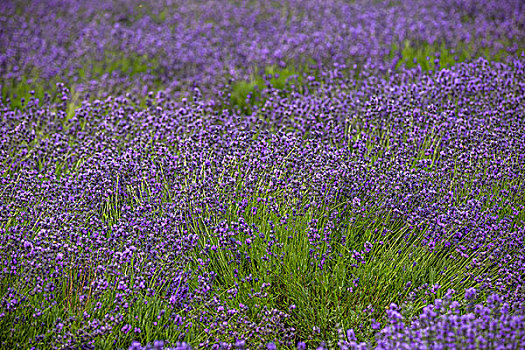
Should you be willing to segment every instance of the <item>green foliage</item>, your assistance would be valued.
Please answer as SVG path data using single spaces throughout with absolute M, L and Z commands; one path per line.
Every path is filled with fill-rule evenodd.
M 254 73 L 249 81 L 237 81 L 232 84 L 231 91 L 230 104 L 231 106 L 249 114 L 253 111 L 253 106 L 260 106 L 264 104 L 264 100 L 261 95 L 261 91 L 267 87 L 272 87 L 279 90 L 282 90 L 291 84 L 295 84 L 298 86 L 303 86 L 303 73 L 306 69 L 298 70 L 292 66 L 283 68 L 273 65 L 273 66 L 266 67 L 263 74 Z
M 57 102 L 57 93 L 56 84 L 61 81 L 71 90 L 73 100 L 69 101 L 68 114 L 70 116 L 78 106 L 82 97 L 80 93 L 76 92 L 77 88 L 80 84 L 86 84 L 90 81 L 95 80 L 99 80 L 106 76 L 110 76 L 114 75 L 131 77 L 149 72 L 158 71 L 160 70 L 157 58 L 150 58 L 146 55 L 129 54 L 122 52 L 107 52 L 102 58 L 89 60 L 81 66 L 69 81 L 62 81 L 58 78 L 50 79 L 43 79 L 37 70 L 32 70 L 25 78 L 5 80 L 1 85 L 1 97 L 4 102 L 9 98 L 10 102 L 10 107 L 16 109 L 22 109 L 27 101 L 32 97 L 38 98 L 41 101 L 44 97 L 44 91 L 50 94 L 51 101 Z M 162 88 L 162 84 L 159 78 L 153 82 L 152 90 L 158 90 Z
M 81 79 L 88 77 L 95 78 L 99 78 L 103 75 L 106 74 L 110 76 L 114 73 L 118 73 L 120 75 L 132 76 L 147 72 L 158 67 L 158 60 L 155 58 L 150 58 L 146 55 L 141 55 L 118 52 L 107 52 L 102 60 L 93 60 L 85 64 L 78 72 Z
M 2 101 L 6 101 L 9 97 L 10 101 L 10 107 L 16 109 L 22 109 L 26 102 L 33 96 L 40 99 L 44 98 L 44 92 L 49 91 L 46 86 L 39 82 L 38 72 L 34 72 L 31 76 L 31 78 L 23 78 L 20 80 L 14 79 L 4 80 L 1 86 L 1 95 Z M 34 95 L 30 93 L 34 91 Z
M 473 59 L 477 57 L 484 57 L 490 61 L 500 61 L 507 56 L 506 50 L 501 50 L 495 53 L 487 47 L 481 49 L 475 48 L 473 44 L 467 44 L 458 46 L 453 49 L 447 46 L 444 42 L 431 44 L 427 43 L 415 43 L 405 40 L 401 44 L 396 43 L 392 46 L 389 58 L 393 59 L 397 56 L 399 60 L 396 65 L 396 69 L 404 66 L 408 68 L 412 68 L 420 66 L 422 70 L 426 71 L 446 68 L 454 65 L 460 62 L 465 62 Z

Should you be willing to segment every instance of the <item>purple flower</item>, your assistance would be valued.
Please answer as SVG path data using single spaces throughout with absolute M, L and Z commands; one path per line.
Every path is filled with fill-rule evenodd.
M 475 298 L 476 296 L 476 289 L 474 288 L 468 288 L 465 292 L 465 299 L 467 300 L 471 300 Z
M 372 319 L 371 326 L 372 329 L 377 330 L 380 328 L 381 324 L 374 319 Z
M 129 324 L 124 325 L 121 329 L 121 332 L 125 334 L 127 334 L 132 328 L 133 327 Z
M 129 349 L 130 350 L 141 350 L 143 349 L 140 342 L 136 341 L 133 341 L 130 346 Z

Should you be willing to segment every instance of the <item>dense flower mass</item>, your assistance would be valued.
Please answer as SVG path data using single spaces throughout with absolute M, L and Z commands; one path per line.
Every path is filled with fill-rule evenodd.
M 290 325 L 306 318 L 323 322 L 314 311 L 316 298 L 301 300 L 299 281 L 316 294 L 324 292 L 308 282 L 330 278 L 341 285 L 332 297 L 345 302 L 342 314 L 350 314 L 352 304 L 385 303 L 388 299 L 370 300 L 370 296 L 420 302 L 438 297 L 445 286 L 465 289 L 476 285 L 487 293 L 496 291 L 509 302 L 523 302 L 524 274 L 523 227 L 524 173 L 524 60 L 516 60 L 508 64 L 490 64 L 482 59 L 430 74 L 414 70 L 402 71 L 387 79 L 369 78 L 358 83 L 329 70 L 323 83 L 310 81 L 311 96 L 268 88 L 266 104 L 249 116 L 215 112 L 201 100 L 197 89 L 194 100 L 175 103 L 161 93 L 148 99 L 148 109 L 137 108 L 131 96 L 84 102 L 68 120 L 63 105 L 53 106 L 31 98 L 23 112 L 2 108 L 2 276 L 6 288 L 1 311 L 13 337 L 19 327 L 31 326 L 34 345 L 47 341 L 64 346 L 95 342 L 120 329 L 119 339 L 131 339 L 147 332 L 158 336 L 174 332 L 190 339 L 197 329 L 207 334 L 203 343 L 244 337 L 254 343 L 278 335 L 281 344 L 290 344 L 301 335 Z M 403 285 L 404 293 L 390 296 L 385 286 Z M 62 316 L 49 321 L 45 313 Z M 62 86 L 63 100 L 68 98 L 68 90 Z
M 1 2 L 0 59 L 3 98 L 0 107 L 0 348 L 260 349 L 522 349 L 525 345 L 525 72 L 523 3 L 519 1 L 403 1 L 395 2 L 292 1 L 112 2 L 92 1 L 6 2 Z M 408 42 L 445 43 L 427 67 L 399 65 L 395 45 Z M 282 67 L 260 76 L 261 86 L 247 92 L 244 108 L 232 108 L 230 79 L 248 78 L 255 68 Z M 463 45 L 477 58 L 445 67 L 447 49 Z M 24 101 L 14 101 L 32 78 L 58 82 L 53 90 L 29 91 Z M 317 68 L 290 75 L 283 84 L 275 86 L 285 67 L 314 60 Z M 498 60 L 486 59 L 502 50 L 507 53 Z M 101 92 L 80 99 L 78 91 Z
M 419 316 L 408 327 L 403 321 L 403 317 L 399 312 L 399 307 L 393 303 L 389 306 L 387 325 L 377 334 L 377 346 L 373 349 L 382 350 L 407 349 L 496 349 L 518 349 L 520 345 L 525 344 L 525 322 L 523 314 L 511 316 L 509 312 L 509 303 L 503 303 L 500 297 L 496 294 L 491 295 L 487 300 L 487 305 L 476 304 L 473 311 L 460 315 L 461 305 L 458 301 L 449 302 L 454 290 L 448 290 L 445 300 L 439 299 L 424 308 Z M 354 330 L 348 330 L 345 334 L 339 329 L 339 340 L 336 347 L 341 350 L 366 350 L 371 348 L 367 343 L 357 341 Z M 151 349 L 162 349 L 164 344 L 160 342 L 143 346 L 138 342 L 134 342 L 129 348 L 134 350 Z M 219 349 L 245 349 L 244 342 L 238 342 L 234 344 L 222 344 L 215 347 Z M 174 350 L 191 350 L 191 346 L 186 343 L 179 343 L 174 347 L 166 348 Z M 300 342 L 296 345 L 298 350 L 305 349 L 307 344 Z M 318 346 L 317 350 L 325 350 L 330 348 L 326 344 Z M 266 349 L 277 349 L 273 343 L 269 343 Z
M 141 94 L 159 86 L 173 93 L 195 85 L 212 92 L 218 82 L 225 83 L 226 78 L 246 79 L 258 68 L 275 65 L 322 63 L 357 64 L 373 71 L 388 69 L 403 59 L 404 47 L 425 43 L 438 48 L 442 45 L 453 49 L 452 56 L 461 56 L 462 51 L 469 56 L 518 53 L 525 39 L 524 20 L 525 6 L 521 0 L 499 0 L 481 1 L 473 0 L 397 1 L 339 0 L 229 1 L 157 0 L 140 2 L 136 0 L 103 1 L 66 0 L 28 1 L 5 0 L 0 5 L 0 77 L 8 84 L 15 84 L 27 79 L 46 82 L 53 79 L 66 80 L 80 93 L 120 92 L 134 89 Z

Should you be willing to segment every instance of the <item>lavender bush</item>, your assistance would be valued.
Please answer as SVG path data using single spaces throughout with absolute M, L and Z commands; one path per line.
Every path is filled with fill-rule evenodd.
M 525 142 L 525 55 L 519 54 L 523 33 L 522 2 L 401 2 L 397 3 L 287 2 L 187 2 L 175 4 L 95 1 L 27 4 L 38 16 L 32 18 L 18 2 L 3 3 L 5 29 L 0 32 L 3 53 L 0 72 L 10 91 L 30 87 L 19 82 L 29 77 L 48 80 L 62 79 L 53 90 L 27 91 L 27 99 L 3 98 L 0 105 L 0 337 L 1 348 L 270 349 L 524 348 L 525 340 L 525 251 Z M 447 43 L 427 66 L 400 64 L 389 56 L 394 45 L 407 42 Z M 247 79 L 256 69 L 266 69 L 248 110 L 231 108 L 231 95 L 237 79 Z M 487 56 L 446 65 L 446 50 L 466 44 L 471 54 Z M 408 15 L 379 31 L 376 26 L 395 14 L 406 9 Z M 316 71 L 301 71 L 300 65 L 315 59 Z M 36 41 L 31 45 L 19 38 L 23 30 Z M 77 92 L 91 91 L 86 82 L 97 92 L 83 99 Z M 94 40 L 72 39 L 81 30 Z M 508 53 L 500 61 L 492 59 L 501 49 Z M 427 21 L 431 9 L 442 22 Z M 275 74 L 290 73 L 283 83 Z

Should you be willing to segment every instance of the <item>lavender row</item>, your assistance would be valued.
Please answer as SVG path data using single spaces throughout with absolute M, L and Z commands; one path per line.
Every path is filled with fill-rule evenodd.
M 61 85 L 62 103 L 54 104 L 32 98 L 22 112 L 4 105 L 1 112 L 0 265 L 2 288 L 0 319 L 5 348 L 23 343 L 27 347 L 128 347 L 134 339 L 144 344 L 157 338 L 172 344 L 182 340 L 202 348 L 243 339 L 250 348 L 273 341 L 280 346 L 295 346 L 299 342 L 314 344 L 330 336 L 338 317 L 363 340 L 372 318 L 382 324 L 393 316 L 381 310 L 392 303 L 413 303 L 414 318 L 424 307 L 443 297 L 450 286 L 461 292 L 475 286 L 484 298 L 497 291 L 515 314 L 524 301 L 524 130 L 524 59 L 520 58 L 505 64 L 483 60 L 432 73 L 404 69 L 389 77 L 354 80 L 337 70 L 321 71 L 321 81 L 311 76 L 302 95 L 291 85 L 286 91 L 269 88 L 262 92 L 266 102 L 249 115 L 215 111 L 211 101 L 204 101 L 198 88 L 190 101 L 175 102 L 165 93 L 150 94 L 143 109 L 131 95 L 84 102 L 73 114 L 68 113 L 69 90 Z M 401 344 L 412 334 L 393 326 L 384 329 Z M 522 317 L 513 319 L 522 330 Z
M 21 84 L 38 85 L 54 80 L 65 81 L 80 94 L 121 93 L 132 90 L 143 95 L 150 89 L 162 87 L 168 92 L 177 93 L 197 85 L 206 92 L 213 93 L 219 83 L 225 83 L 228 77 L 235 80 L 250 79 L 257 69 L 261 72 L 267 66 L 304 65 L 313 62 L 329 66 L 333 63 L 352 64 L 379 72 L 396 66 L 406 45 L 414 47 L 429 45 L 437 51 L 442 43 L 450 50 L 465 51 L 467 56 L 494 55 L 502 52 L 508 55 L 516 55 L 524 48 L 524 6 L 520 0 L 492 1 L 412 1 L 382 2 L 333 0 L 329 1 L 276 1 L 269 4 L 265 1 L 154 1 L 142 2 L 134 0 L 116 1 L 9 1 L 0 4 L 0 76 L 4 83 L 5 94 Z

